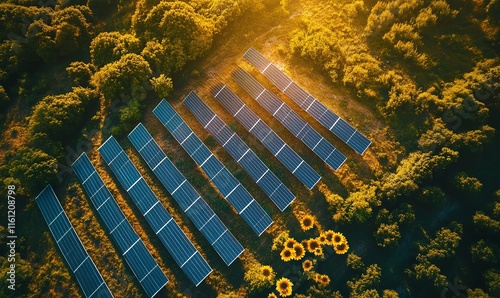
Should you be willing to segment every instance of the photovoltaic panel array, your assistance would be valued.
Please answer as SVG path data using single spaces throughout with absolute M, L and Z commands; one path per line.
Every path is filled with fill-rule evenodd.
M 129 139 L 134 146 L 151 169 L 190 219 L 213 247 L 228 266 L 244 251 L 243 247 L 206 202 L 196 191 L 183 175 L 166 155 L 143 125 L 139 124 L 129 135 Z
M 256 234 L 260 236 L 273 222 L 269 215 L 264 211 L 260 205 L 219 160 L 214 156 L 211 152 L 167 101 L 162 100 L 153 111 L 156 116 L 179 143 L 200 167 L 221 193 L 243 218 Z
M 299 139 L 306 145 L 327 164 L 336 171 L 345 161 L 346 157 L 330 143 L 325 139 L 311 126 L 305 121 L 278 97 L 266 89 L 254 78 L 242 69 L 238 68 L 232 75 L 236 82 L 245 90 L 263 107 L 279 121 L 295 136 Z
M 59 201 L 51 186 L 47 185 L 41 193 L 35 199 L 48 226 L 51 233 L 66 261 L 81 287 L 85 297 L 113 297 L 106 283 L 82 244 Z
M 235 94 L 225 85 L 216 87 L 213 91 L 214 97 L 253 135 L 292 173 L 309 189 L 312 189 L 322 177 L 287 144 Z
M 149 297 L 155 296 L 169 281 L 142 241 L 132 227 L 108 189 L 104 184 L 101 178 L 85 153 L 82 153 L 72 165 L 75 172 L 84 189 L 107 228 L 113 240 L 134 274 Z
M 240 137 L 229 128 L 198 96 L 195 92 L 190 92 L 183 102 L 206 130 L 214 136 L 217 140 L 243 168 L 261 188 L 282 212 L 285 210 L 296 197 L 290 191 L 275 175 L 257 156 Z
M 354 128 L 348 123 L 329 109 L 324 105 L 300 87 L 255 49 L 251 47 L 247 51 L 243 57 L 269 79 L 274 85 L 315 118 L 321 124 L 332 132 L 357 152 L 362 155 L 371 144 L 371 141 Z
M 109 166 L 119 181 L 122 186 L 130 196 L 155 233 L 169 252 L 179 266 L 193 283 L 197 286 L 211 273 L 212 269 L 203 257 L 190 241 L 158 199 L 137 169 L 113 136 L 111 136 L 100 146 L 99 151 L 103 158 Z

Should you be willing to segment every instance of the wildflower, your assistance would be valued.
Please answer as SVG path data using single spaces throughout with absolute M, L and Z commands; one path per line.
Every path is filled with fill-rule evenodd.
M 282 277 L 281 279 L 276 282 L 276 289 L 282 297 L 287 297 L 292 295 L 292 291 L 293 283 L 287 278 Z

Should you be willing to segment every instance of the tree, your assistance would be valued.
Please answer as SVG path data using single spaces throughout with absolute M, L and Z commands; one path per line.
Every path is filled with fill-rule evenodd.
M 481 211 L 477 211 L 473 217 L 473 221 L 476 226 L 480 228 L 486 229 L 496 233 L 500 232 L 500 221 L 494 219 L 485 214 Z
M 45 97 L 35 106 L 33 113 L 30 117 L 28 127 L 31 136 L 41 133 L 45 133 L 51 138 L 58 140 L 65 141 L 72 136 L 79 127 L 84 118 L 87 108 L 98 99 L 97 93 L 93 90 L 82 88 L 76 88 L 71 92 L 54 96 L 50 95 Z
M 188 59 L 180 43 L 175 43 L 152 41 L 148 41 L 145 48 L 142 50 L 141 55 L 148 61 L 150 65 L 154 70 L 155 74 L 163 73 L 168 75 L 171 73 L 181 70 L 188 61 Z
M 69 76 L 72 81 L 74 86 L 88 87 L 94 71 L 94 68 L 92 64 L 88 64 L 83 62 L 75 61 L 70 63 L 66 70 Z
M 109 102 L 118 97 L 127 98 L 135 98 L 138 93 L 145 92 L 144 87 L 148 83 L 148 79 L 152 76 L 152 72 L 147 62 L 143 57 L 136 54 L 126 54 L 119 59 L 118 61 L 107 64 L 94 74 L 91 82 L 104 96 Z
M 500 295 L 500 275 L 499 271 L 494 269 L 490 269 L 484 274 L 489 290 L 489 292 L 492 296 L 497 297 Z
M 456 190 L 470 194 L 471 193 L 476 193 L 476 194 L 481 191 L 483 185 L 482 184 L 477 178 L 468 176 L 465 172 L 459 172 L 453 179 L 453 186 L 454 186 Z
M 173 89 L 173 84 L 171 78 L 167 78 L 164 74 L 162 74 L 158 77 L 152 78 L 150 81 L 153 88 L 156 93 L 160 98 L 164 98 L 168 96 L 171 92 Z
M 477 242 L 471 246 L 471 253 L 474 261 L 477 262 L 481 262 L 481 261 L 486 263 L 493 264 L 497 262 L 497 260 L 495 252 L 498 248 L 494 249 L 491 245 L 488 245 L 484 239 L 482 239 Z
M 347 284 L 351 291 L 351 296 L 360 297 L 364 291 L 371 289 L 369 287 L 375 287 L 380 281 L 382 273 L 380 266 L 376 264 L 372 264 L 367 268 L 365 273 L 362 274 L 360 278 L 351 280 L 347 282 Z
M 27 196 L 33 195 L 42 190 L 48 183 L 57 183 L 56 176 L 58 167 L 57 160 L 53 157 L 42 151 L 35 148 L 23 147 L 16 151 L 12 151 L 7 154 L 6 159 L 9 165 L 8 173 L 10 177 L 15 177 L 18 181 L 17 185 L 23 190 Z
M 136 11 L 134 18 L 134 28 L 137 34 L 148 41 L 157 41 L 164 45 L 174 45 L 174 49 L 181 49 L 187 61 L 193 60 L 205 53 L 211 47 L 214 29 L 213 23 L 202 15 L 198 14 L 189 4 L 179 1 L 168 2 L 162 1 L 147 12 L 142 8 L 142 12 Z
M 397 245 L 398 242 L 401 237 L 399 230 L 399 227 L 397 223 L 388 224 L 382 223 L 377 230 L 375 234 L 375 236 L 377 240 L 377 245 L 383 247 L 388 247 Z
M 98 68 L 100 68 L 107 64 L 118 60 L 125 55 L 131 53 L 139 54 L 140 48 L 140 40 L 132 34 L 122 34 L 118 32 L 102 32 L 93 39 L 90 45 L 90 51 L 92 63 Z

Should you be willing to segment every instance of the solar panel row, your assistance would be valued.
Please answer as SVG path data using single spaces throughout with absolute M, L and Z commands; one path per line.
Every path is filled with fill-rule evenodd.
M 282 184 L 280 180 L 275 175 L 257 156 L 238 135 L 231 130 L 193 91 L 183 101 L 191 112 L 204 127 L 207 131 L 211 133 L 217 140 L 242 167 L 262 189 L 281 211 L 285 210 L 295 198 L 288 188 Z
M 47 185 L 41 193 L 34 199 L 37 203 L 53 237 L 62 253 L 64 258 L 75 276 L 86 298 L 87 297 L 113 297 L 108 287 L 97 268 L 85 249 L 75 231 L 61 205 L 51 186 Z
M 367 138 L 345 121 L 300 87 L 255 49 L 251 47 L 247 51 L 243 57 L 263 74 L 279 89 L 287 95 L 296 103 L 310 114 L 321 124 L 332 132 L 357 152 L 362 155 L 372 143 Z
M 326 163 L 336 171 L 345 162 L 346 157 L 330 143 L 325 139 L 311 126 L 298 115 L 287 105 L 275 95 L 267 90 L 254 78 L 242 69 L 238 68 L 232 75 L 236 82 L 244 89 L 262 106 L 288 129 L 292 134 L 298 138 Z
M 269 215 L 264 211 L 260 205 L 228 170 L 211 152 L 167 101 L 162 100 L 153 111 L 156 116 L 200 167 L 214 184 L 220 192 L 242 217 L 257 235 L 261 235 L 273 222 Z
M 73 164 L 72 166 L 87 195 L 90 199 L 108 230 L 118 249 L 130 267 L 132 271 L 149 297 L 155 296 L 165 285 L 169 281 L 158 265 L 128 221 L 94 167 L 85 153 L 82 153 Z
M 104 159 L 120 182 L 123 188 L 126 189 L 132 199 L 153 230 L 179 266 L 192 282 L 197 286 L 212 272 L 211 268 L 203 257 L 190 241 L 172 217 L 158 199 L 137 169 L 113 136 L 111 136 L 100 146 L 99 151 Z
M 139 124 L 129 135 L 129 139 L 153 172 L 191 220 L 217 252 L 228 266 L 244 251 L 243 247 L 200 195 L 196 191 L 166 155 L 152 137 L 143 125 Z
M 228 87 L 224 85 L 213 90 L 214 97 L 252 134 L 293 174 L 309 189 L 312 189 L 322 177 L 289 146 L 236 95 Z

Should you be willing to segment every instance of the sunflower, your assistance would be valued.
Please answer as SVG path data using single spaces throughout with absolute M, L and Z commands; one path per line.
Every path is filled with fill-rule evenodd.
M 276 289 L 282 297 L 287 297 L 292 295 L 292 291 L 293 283 L 287 278 L 282 277 L 281 279 L 276 282 Z
M 287 262 L 295 258 L 294 250 L 289 248 L 284 248 L 280 254 L 282 260 L 286 262 Z
M 338 245 L 346 241 L 345 236 L 341 233 L 335 232 L 332 237 L 333 245 Z
M 300 221 L 300 225 L 303 231 L 306 231 L 312 228 L 313 228 L 315 222 L 315 218 L 313 216 L 309 215 L 306 215 L 302 217 Z
M 308 251 L 312 252 L 313 254 L 315 250 L 315 249 L 319 247 L 320 247 L 320 246 L 319 242 L 315 239 L 310 239 L 308 242 Z
M 313 262 L 310 260 L 306 260 L 302 263 L 302 267 L 305 272 L 309 271 L 311 270 L 313 266 Z
M 270 293 L 268 296 L 268 298 L 277 298 L 277 295 L 274 293 Z
M 294 238 L 288 238 L 285 242 L 284 244 L 286 248 L 288 248 L 292 249 L 297 242 Z
M 335 233 L 335 232 L 331 230 L 327 230 L 329 231 L 324 232 L 324 235 L 326 239 L 325 243 L 329 245 L 333 245 L 333 237 Z
M 272 267 L 267 265 L 263 265 L 265 266 L 261 266 L 260 271 L 265 280 L 270 280 L 274 279 L 274 272 Z
M 345 240 L 343 243 L 334 246 L 334 249 L 337 254 L 344 254 L 348 251 L 349 247 L 347 242 Z
M 304 248 L 304 250 L 310 251 L 309 248 L 309 241 L 307 240 L 303 240 L 301 243 Z
M 322 244 L 322 245 L 327 243 L 326 235 L 323 233 L 322 232 L 318 238 L 319 243 Z
M 321 274 L 317 274 L 315 277 L 315 281 L 321 285 L 322 286 L 326 286 L 330 283 L 330 279 L 328 275 Z
M 322 247 L 318 246 L 319 247 L 315 248 L 314 253 L 316 256 L 323 256 L 323 251 Z
M 305 255 L 305 250 L 302 244 L 300 243 L 296 243 L 293 247 L 295 254 L 295 259 L 298 260 L 302 259 Z

